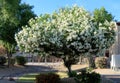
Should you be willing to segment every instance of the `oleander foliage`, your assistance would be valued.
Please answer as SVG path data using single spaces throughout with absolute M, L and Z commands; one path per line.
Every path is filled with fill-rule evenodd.
M 81 54 L 85 54 L 87 55 L 92 54 L 96 54 L 108 48 L 114 43 L 115 37 L 114 27 L 115 29 L 115 23 L 111 21 L 110 22 L 106 20 L 104 22 L 97 24 L 99 23 L 95 22 L 94 17 L 87 11 L 83 8 L 76 6 L 72 6 L 74 7 L 68 7 L 62 8 L 57 11 L 52 13 L 53 14 L 45 14 L 30 20 L 29 22 L 29 26 L 24 26 L 23 28 L 20 32 L 15 35 L 15 38 L 19 47 L 21 51 L 30 52 L 38 52 L 42 54 L 52 55 L 63 58 L 64 64 L 68 69 L 70 73 L 71 71 L 71 65 L 77 63 L 78 60 L 77 59 L 80 55 Z

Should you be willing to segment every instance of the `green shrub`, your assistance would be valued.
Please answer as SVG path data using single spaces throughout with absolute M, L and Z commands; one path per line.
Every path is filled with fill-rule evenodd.
M 95 59 L 95 64 L 97 68 L 106 68 L 107 66 L 107 59 L 104 57 L 99 57 Z
M 101 78 L 100 74 L 94 72 L 90 72 L 82 71 L 81 74 L 77 75 L 76 79 L 75 77 L 76 83 L 100 83 L 101 82 Z
M 25 65 L 26 61 L 25 57 L 21 56 L 16 56 L 16 61 L 18 65 Z
M 86 70 L 86 72 L 91 72 L 95 69 L 91 67 L 87 67 Z
M 10 58 L 10 64 L 13 66 L 15 63 L 15 58 L 11 57 L 13 58 Z
M 7 60 L 6 61 L 6 57 L 2 56 L 0 56 L 0 65 L 4 65 L 5 64 Z
M 68 76 L 71 77 L 76 77 L 77 76 L 77 72 L 76 71 L 72 71 L 70 74 L 68 71 Z
M 54 73 L 41 73 L 41 74 L 36 76 L 36 83 L 60 83 L 60 79 L 59 75 L 58 75 Z
M 61 83 L 76 83 L 76 79 L 75 81 L 74 77 L 70 77 L 72 78 L 62 78 L 60 82 Z

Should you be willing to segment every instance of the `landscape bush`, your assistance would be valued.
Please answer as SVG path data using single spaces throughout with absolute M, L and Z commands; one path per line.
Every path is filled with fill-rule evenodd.
M 36 76 L 36 82 L 34 83 L 60 83 L 60 78 L 58 74 L 52 73 L 42 73 Z
M 101 82 L 101 78 L 100 74 L 99 74 L 95 72 L 93 72 L 81 71 L 81 73 L 77 75 L 76 79 L 75 77 L 76 83 L 100 83 Z
M 26 57 L 20 56 L 16 56 L 16 61 L 18 65 L 25 65 L 26 61 L 27 62 L 25 58 Z
M 15 58 L 11 57 L 13 58 L 10 58 L 10 64 L 13 66 L 15 63 Z
M 106 68 L 107 66 L 107 58 L 103 57 L 97 57 L 95 60 L 95 64 L 97 68 Z
M 76 77 L 77 76 L 77 72 L 76 71 L 72 71 L 70 74 L 68 71 L 68 76 L 71 77 Z
M 2 56 L 0 56 L 0 65 L 4 65 L 5 64 L 7 60 L 6 61 L 6 57 Z

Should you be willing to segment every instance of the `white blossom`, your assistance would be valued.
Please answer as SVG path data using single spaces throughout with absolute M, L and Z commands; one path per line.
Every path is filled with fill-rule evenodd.
M 49 48 L 53 50 L 51 51 L 60 50 L 60 52 L 60 53 L 64 53 L 65 50 L 61 50 L 62 49 L 66 46 L 68 49 L 71 49 L 73 54 L 77 51 L 80 53 L 84 52 L 88 54 L 89 52 L 100 51 L 109 47 L 114 43 L 115 37 L 114 33 L 115 23 L 106 21 L 104 23 L 100 23 L 97 29 L 97 26 L 96 28 L 97 23 L 92 21 L 93 18 L 90 13 L 83 8 L 81 8 L 77 6 L 72 6 L 74 7 L 61 9 L 59 11 L 55 12 L 52 14 L 51 15 L 47 14 L 49 16 L 43 15 L 39 16 L 41 17 L 36 17 L 35 19 L 31 19 L 29 22 L 30 27 L 26 26 L 22 28 L 24 29 L 22 30 L 14 36 L 17 42 L 17 43 L 21 50 L 26 51 L 30 51 L 41 50 L 41 52 L 45 51 L 40 49 L 44 49 L 45 48 L 41 46 L 51 47 Z M 51 53 L 50 51 L 49 53 Z

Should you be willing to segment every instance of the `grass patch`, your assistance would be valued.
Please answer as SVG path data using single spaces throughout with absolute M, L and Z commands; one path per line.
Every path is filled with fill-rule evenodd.
M 68 77 L 68 76 L 66 72 L 56 72 L 56 74 L 57 74 L 61 77 L 59 78 L 63 78 Z
M 40 74 L 38 73 L 30 73 L 32 74 L 27 74 L 20 77 L 19 78 L 17 81 L 17 83 L 35 83 L 35 76 Z M 60 78 L 63 78 L 68 77 L 67 73 L 65 72 L 54 72 L 60 76 Z
M 39 74 L 36 74 L 32 73 L 34 74 L 27 74 L 20 77 L 19 78 L 17 81 L 17 83 L 34 83 L 35 81 L 35 76 Z

